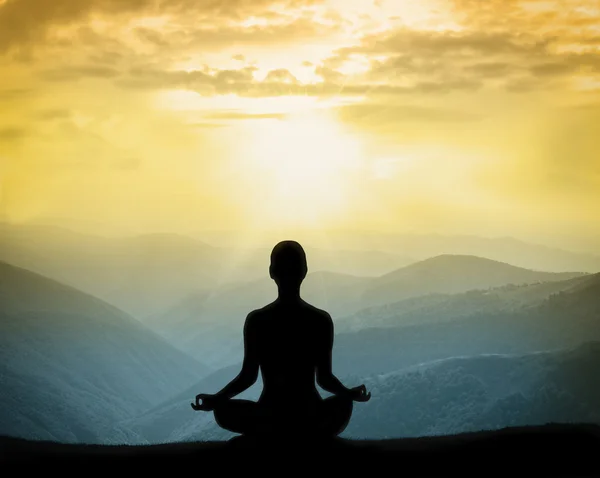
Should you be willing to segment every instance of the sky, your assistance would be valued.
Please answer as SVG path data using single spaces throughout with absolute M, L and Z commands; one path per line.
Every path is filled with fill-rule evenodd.
M 596 0 L 375 0 L 51 0 L 0 0 L 0 219 L 12 223 L 51 223 L 95 233 L 118 234 L 157 232 L 193 233 L 205 230 L 233 230 L 255 235 L 267 230 L 338 229 L 384 232 L 427 232 L 521 237 L 542 242 L 552 237 L 600 238 L 600 3 Z

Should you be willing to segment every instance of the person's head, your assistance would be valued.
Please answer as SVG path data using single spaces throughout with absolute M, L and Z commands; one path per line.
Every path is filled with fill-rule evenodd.
M 269 270 L 271 278 L 276 282 L 278 286 L 286 288 L 295 287 L 299 287 L 306 275 L 308 270 L 305 252 L 299 242 L 287 240 L 278 243 L 273 249 L 271 253 L 271 262 Z

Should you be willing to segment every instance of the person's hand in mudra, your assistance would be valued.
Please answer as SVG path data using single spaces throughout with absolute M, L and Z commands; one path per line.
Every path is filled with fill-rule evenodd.
M 349 389 L 350 393 L 350 396 L 353 401 L 361 402 L 365 402 L 369 401 L 371 397 L 371 393 L 367 391 L 365 385 L 362 385 Z
M 220 401 L 217 395 L 207 394 L 198 394 L 195 398 L 195 403 L 191 403 L 191 407 L 196 411 L 213 411 Z

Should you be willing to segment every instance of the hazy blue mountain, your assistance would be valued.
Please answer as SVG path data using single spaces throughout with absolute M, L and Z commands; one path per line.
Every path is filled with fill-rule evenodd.
M 468 356 L 489 353 L 523 353 L 532 351 L 574 346 L 588 340 L 600 340 L 600 273 L 589 276 L 568 291 L 562 291 L 550 296 L 537 305 L 516 310 L 502 309 L 481 310 L 449 320 L 431 321 L 419 324 L 411 323 L 394 327 L 372 327 L 352 332 L 340 333 L 336 336 L 334 350 L 334 366 L 343 374 L 357 373 L 362 375 L 389 372 L 415 364 L 462 355 Z
M 458 293 L 476 289 L 482 289 L 509 284 L 523 284 L 527 283 L 562 280 L 582 275 L 576 272 L 555 273 L 535 271 L 518 267 L 484 258 L 466 255 L 442 255 L 415 263 L 384 275 L 372 281 L 363 296 L 364 301 L 373 305 L 396 302 L 402 299 L 435 293 Z
M 5 226 L 0 228 L 0 259 L 54 279 L 105 300 L 125 311 L 137 315 L 145 315 L 165 308 L 198 289 L 200 285 L 212 284 L 222 259 L 215 248 L 196 240 L 173 234 L 153 234 L 133 237 L 115 238 L 92 236 L 52 227 L 30 227 Z
M 225 288 L 218 292 L 201 291 L 186 298 L 174 307 L 159 315 L 148 317 L 145 322 L 179 348 L 206 363 L 216 366 L 232 363 L 240 359 L 243 323 L 248 313 L 273 301 L 277 295 L 276 285 L 269 277 L 251 282 Z M 362 308 L 361 295 L 373 279 L 321 271 L 308 274 L 302 289 L 305 299 L 316 306 L 326 309 L 336 318 Z
M 102 237 L 82 234 L 56 227 L 7 225 L 0 223 L 0 259 L 70 285 L 103 299 L 138 318 L 158 314 L 199 290 L 218 291 L 223 287 L 256 280 L 266 276 L 268 269 L 270 249 L 235 249 L 210 245 L 194 238 L 173 234 L 151 234 L 129 237 Z M 376 251 L 320 250 L 308 247 L 310 271 L 328 270 L 343 274 L 365 276 L 383 274 L 413 261 L 397 254 Z
M 329 271 L 340 274 L 355 276 L 378 276 L 415 262 L 413 258 L 398 253 L 377 251 L 365 248 L 349 249 L 326 247 L 319 248 L 306 243 L 302 243 L 307 255 L 309 273 L 321 271 Z M 212 243 L 231 256 L 223 258 L 232 280 L 243 280 L 248 276 L 258 279 L 264 277 L 268 272 L 271 249 L 276 243 L 270 244 L 266 247 L 240 247 L 228 246 L 217 241 Z
M 549 388 L 534 397 L 534 402 L 549 394 L 558 405 L 564 394 L 557 392 L 547 380 L 546 370 L 536 364 L 539 357 L 553 356 L 531 352 L 574 347 L 589 340 L 600 340 L 600 274 L 563 281 L 562 287 L 548 289 L 545 283 L 535 285 L 530 291 L 527 287 L 502 288 L 504 294 L 518 302 L 526 296 L 527 306 L 504 307 L 491 312 L 477 307 L 478 293 L 474 297 L 476 313 L 446 317 L 429 317 L 428 322 L 420 325 L 399 323 L 385 328 L 373 327 L 351 333 L 337 333 L 334 345 L 334 371 L 350 386 L 359 384 L 367 377 L 378 377 L 383 374 L 395 374 L 400 370 L 422 370 L 421 364 L 437 364 L 436 379 L 444 384 L 441 391 L 455 408 L 462 405 L 466 411 L 473 405 L 470 397 L 483 397 L 480 405 L 485 407 L 488 426 L 505 426 L 525 423 L 536 416 L 525 412 L 529 398 L 513 394 L 517 390 L 533 390 L 547 381 Z M 226 439 L 232 435 L 215 427 L 211 414 L 189 414 L 189 403 L 197 393 L 214 393 L 234 377 L 241 368 L 239 364 L 214 372 L 211 376 L 145 414 L 122 425 L 124 429 L 134 429 L 139 433 L 138 440 Z M 446 406 L 447 417 L 438 433 L 453 433 L 481 425 L 462 415 L 453 422 Z M 483 386 L 468 374 L 454 372 L 443 377 L 437 372 L 464 362 L 474 371 L 482 363 L 477 376 L 490 377 Z M 412 393 L 412 401 L 430 400 L 429 384 L 420 376 L 409 375 L 422 380 Z M 576 367 L 567 371 L 566 358 L 572 355 L 561 352 L 561 364 L 564 382 L 570 373 L 572 390 L 577 380 Z M 495 358 L 489 354 L 528 354 L 533 358 L 520 362 L 514 358 Z M 419 421 L 420 428 L 413 428 L 415 434 L 434 431 L 430 422 L 426 427 Z M 408 402 L 400 413 L 401 417 L 411 416 L 414 402 Z M 244 395 L 256 399 L 261 390 L 259 383 Z M 452 296 L 461 304 L 471 298 L 471 293 Z M 377 420 L 392 420 L 392 410 L 387 416 L 381 408 Z M 589 410 L 584 407 L 584 415 L 566 415 L 585 419 Z M 492 399 L 499 400 L 494 409 L 490 404 Z M 598 351 L 597 346 L 581 350 Z M 440 397 L 428 403 L 432 408 Z M 522 407 L 511 411 L 510 405 Z M 585 381 L 580 381 L 580 387 L 585 387 Z M 510 421 L 512 415 L 521 418 Z M 436 311 L 443 313 L 443 305 Z
M 215 429 L 211 414 L 194 412 L 189 405 L 196 393 L 216 391 L 236 375 L 242 355 L 242 326 L 247 313 L 275 299 L 277 287 L 267 275 L 269 248 L 240 250 L 172 234 L 155 234 L 125 238 L 96 237 L 54 228 L 0 226 L 0 258 L 45 276 L 0 262 L 0 433 L 39 439 L 140 443 L 203 437 L 224 438 L 231 435 Z M 589 340 L 600 340 L 600 274 L 586 275 L 568 270 L 597 271 L 595 256 L 573 254 L 505 239 L 429 236 L 407 238 L 381 237 L 354 250 L 351 241 L 340 242 L 336 251 L 307 247 L 310 273 L 303 286 L 303 298 L 331 313 L 336 322 L 334 370 L 350 386 L 366 380 L 382 400 L 359 406 L 350 432 L 358 436 L 380 433 L 426 434 L 451 433 L 480 428 L 542 422 L 549 417 L 597 421 L 597 409 L 590 404 L 600 403 L 590 370 L 597 370 L 598 344 L 562 352 Z M 538 269 L 546 257 L 548 269 L 562 273 L 541 272 L 496 261 L 501 260 Z M 244 395 L 255 399 L 261 389 L 259 383 Z M 409 264 L 405 255 L 425 260 Z M 122 310 L 137 314 L 139 322 Z
M 339 248 L 352 249 L 367 249 L 405 255 L 417 261 L 440 255 L 473 255 L 511 264 L 528 269 L 559 272 L 572 271 L 581 271 L 595 273 L 600 271 L 600 256 L 597 251 L 596 254 L 572 251 L 528 242 L 510 237 L 482 237 L 473 235 L 405 234 L 384 233 L 376 231 L 370 233 L 355 231 L 328 231 L 327 236 L 329 243 L 335 243 Z M 598 250 L 597 242 L 595 247 L 589 247 L 590 250 Z M 318 243 L 318 238 L 314 238 L 313 242 Z M 547 239 L 552 242 L 553 238 Z
M 129 237 L 102 237 L 77 233 L 62 228 L 47 226 L 23 226 L 0 224 L 0 259 L 73 286 L 107 301 L 139 318 L 158 314 L 199 290 L 216 291 L 225 285 L 256 280 L 266 276 L 270 251 L 268 247 L 250 249 L 226 247 L 218 241 L 212 246 L 199 240 L 175 234 L 151 234 Z M 592 255 L 573 253 L 525 243 L 510 238 L 490 239 L 467 236 L 405 235 L 337 235 L 333 234 L 329 243 L 318 248 L 306 243 L 310 271 L 327 271 L 358 276 L 381 276 L 413 262 L 442 254 L 471 254 L 539 270 L 596 272 L 600 270 L 600 258 Z
M 38 274 L 0 262 L 0 415 L 0 433 L 30 438 L 56 439 L 62 441 L 98 441 L 114 422 L 140 413 L 194 382 L 207 373 L 206 367 L 173 347 L 156 334 L 125 313 L 101 300 Z
M 212 413 L 195 412 L 189 404 L 194 401 L 195 396 L 200 393 L 216 393 L 239 373 L 242 364 L 237 364 L 217 370 L 190 387 L 134 418 L 125 420 L 117 424 L 109 436 L 111 440 L 119 441 L 126 437 L 126 443 L 154 443 L 180 440 L 197 431 L 207 429 L 214 425 L 214 418 Z M 237 397 L 256 400 L 262 389 L 262 382 L 259 376 L 258 382 L 248 390 Z
M 600 361 L 600 342 L 589 342 L 574 348 L 522 354 L 484 354 L 476 356 L 455 357 L 416 365 L 389 373 L 362 376 L 354 375 L 344 377 L 344 382 L 351 386 L 364 383 L 372 393 L 371 401 L 363 404 L 356 403 L 350 424 L 342 436 L 356 438 L 387 438 L 453 434 L 463 432 L 496 429 L 512 426 L 539 425 L 551 422 L 560 423 L 600 423 L 600 384 L 596 379 Z M 185 421 L 187 413 L 184 397 L 179 397 L 168 406 L 164 405 L 153 412 L 160 417 L 168 435 L 163 441 L 222 440 L 232 438 L 233 434 L 221 429 L 215 424 L 212 413 L 200 413 L 198 417 L 191 416 Z M 159 429 L 153 429 L 154 434 L 160 434 Z M 151 422 L 149 415 L 143 418 Z
M 600 423 L 600 383 L 597 379 L 600 362 L 600 342 L 585 343 L 576 349 L 519 355 L 488 355 L 448 359 L 366 379 L 366 385 L 372 392 L 372 400 L 364 405 L 358 404 L 345 436 L 377 438 L 436 435 L 495 429 L 511 426 L 540 425 L 548 423 Z
M 438 256 L 375 278 L 353 276 L 321 271 L 309 274 L 302 287 L 302 294 L 305 300 L 328 311 L 335 320 L 354 313 L 373 304 L 397 302 L 401 299 L 435 293 L 457 293 L 479 288 L 487 289 L 498 285 L 536 283 L 543 281 L 558 281 L 583 275 L 579 273 L 552 273 L 533 271 L 481 258 L 469 256 Z M 182 350 L 216 368 L 241 360 L 241 333 L 245 317 L 252 310 L 263 306 L 276 298 L 276 286 L 270 278 L 266 277 L 255 281 L 228 287 L 216 292 L 201 291 L 188 297 L 166 312 L 147 318 L 145 322 Z M 420 301 L 441 302 L 441 298 L 427 298 Z M 349 321 L 344 319 L 341 331 L 348 327 Z M 467 298 L 468 305 L 474 303 Z
M 341 318 L 336 324 L 337 332 L 348 332 L 370 327 L 394 327 L 404 325 L 412 325 L 443 322 L 476 314 L 483 314 L 493 312 L 513 312 L 536 306 L 541 304 L 552 295 L 564 291 L 575 291 L 579 285 L 587 283 L 589 276 L 585 275 L 571 279 L 515 285 L 511 284 L 488 289 L 477 289 L 457 294 L 431 294 L 424 296 L 413 297 L 389 304 L 365 308 L 349 316 Z

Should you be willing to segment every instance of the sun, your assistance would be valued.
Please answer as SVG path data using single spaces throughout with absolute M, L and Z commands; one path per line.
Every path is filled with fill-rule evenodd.
M 318 224 L 348 212 L 351 207 L 352 189 L 361 167 L 362 154 L 359 140 L 346 131 L 326 114 L 313 112 L 299 114 L 280 120 L 266 121 L 252 127 L 248 142 L 245 146 L 244 165 L 256 189 L 248 206 L 253 209 L 253 214 L 272 223 L 295 225 Z

